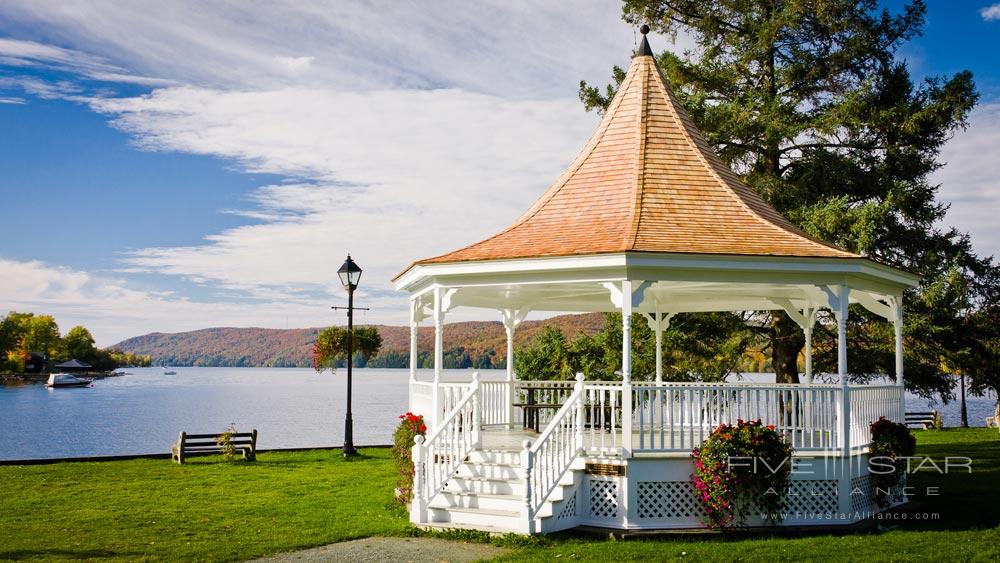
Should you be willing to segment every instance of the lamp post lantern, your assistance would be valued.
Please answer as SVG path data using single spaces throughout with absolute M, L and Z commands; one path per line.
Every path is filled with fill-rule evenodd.
M 345 420 L 345 430 L 343 452 L 344 457 L 356 455 L 356 450 L 353 443 L 352 396 L 353 334 L 353 294 L 358 285 L 361 276 L 362 270 L 352 259 L 348 253 L 347 259 L 337 272 L 340 279 L 348 293 L 347 317 L 348 321 L 347 346 L 347 404 Z

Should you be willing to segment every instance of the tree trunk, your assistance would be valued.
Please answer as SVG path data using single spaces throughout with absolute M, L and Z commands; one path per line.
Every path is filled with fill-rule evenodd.
M 772 328 L 773 332 L 771 345 L 772 353 L 772 361 L 777 383 L 799 383 L 798 356 L 805 343 L 805 337 L 801 328 L 783 311 L 774 311 L 772 315 Z

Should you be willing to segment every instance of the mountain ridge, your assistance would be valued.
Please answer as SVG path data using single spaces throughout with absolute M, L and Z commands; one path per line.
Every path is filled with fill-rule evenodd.
M 126 339 L 112 346 L 123 351 L 152 355 L 154 363 L 182 366 L 256 367 L 311 367 L 311 346 L 322 327 L 278 329 L 253 327 L 211 327 L 178 333 L 153 332 Z M 444 362 L 446 368 L 503 368 L 506 361 L 506 336 L 500 321 L 465 321 L 444 324 Z M 561 315 L 542 320 L 523 321 L 515 333 L 515 347 L 530 346 L 545 326 L 557 327 L 570 339 L 581 333 L 592 334 L 604 327 L 604 317 L 599 312 L 573 315 Z M 409 326 L 375 325 L 384 341 L 379 354 L 366 364 L 370 367 L 407 367 L 409 362 Z M 418 335 L 418 366 L 431 367 L 433 360 L 433 327 L 421 326 Z

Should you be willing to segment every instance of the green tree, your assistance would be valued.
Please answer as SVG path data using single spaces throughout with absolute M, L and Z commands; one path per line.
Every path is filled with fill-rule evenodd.
M 965 121 L 978 97 L 969 71 L 914 83 L 905 63 L 895 57 L 900 44 L 920 33 L 926 10 L 922 1 L 909 2 L 896 16 L 878 8 L 875 0 L 812 0 L 801 2 L 774 0 L 625 0 L 623 17 L 631 23 L 648 22 L 653 29 L 668 34 L 683 33 L 693 38 L 698 48 L 679 56 L 665 51 L 658 60 L 680 100 L 720 155 L 755 191 L 807 232 L 874 259 L 921 274 L 923 287 L 907 294 L 906 327 L 908 342 L 930 330 L 956 334 L 962 322 L 954 315 L 943 314 L 924 295 L 928 287 L 950 282 L 954 270 L 965 280 L 984 276 L 995 267 L 990 259 L 977 258 L 966 235 L 941 225 L 947 206 L 936 200 L 937 188 L 927 177 L 941 165 L 937 158 L 942 145 Z M 764 338 L 780 382 L 798 381 L 797 358 L 805 342 L 802 331 L 782 310 L 744 317 L 732 330 L 749 332 L 746 342 Z M 877 338 L 887 335 L 886 323 L 852 308 L 852 372 L 892 371 L 892 359 Z M 939 354 L 923 354 L 916 350 L 908 354 L 907 381 L 911 388 L 925 394 L 937 391 L 947 394 L 952 384 L 940 368 Z M 580 97 L 588 109 L 603 109 L 614 93 L 616 84 L 601 90 L 581 82 Z M 821 327 L 816 336 L 818 350 L 831 350 L 832 332 Z M 819 355 L 816 368 L 832 369 L 831 354 Z M 740 352 L 734 349 L 719 361 L 731 363 Z M 692 342 L 701 342 L 709 334 L 698 328 Z M 613 72 L 617 84 L 625 74 L 617 67 Z
M 321 331 L 317 336 L 313 346 L 313 366 L 318 372 L 327 369 L 335 369 L 340 361 L 346 361 L 348 345 L 347 340 L 349 333 L 347 327 L 330 327 Z M 352 344 L 355 366 L 360 361 L 365 363 L 378 353 L 382 343 L 382 339 L 376 327 L 372 326 L 354 327 L 352 338 Z
M 514 363 L 516 372 L 520 379 L 536 380 L 566 380 L 572 378 L 574 366 L 571 362 L 568 342 L 560 329 L 548 326 L 542 329 L 533 346 L 526 349 L 515 352 Z
M 22 339 L 21 346 L 22 351 L 28 353 L 34 353 L 46 355 L 50 359 L 59 357 L 62 343 L 58 326 L 54 318 L 48 315 L 42 315 L 36 316 L 32 315 L 26 322 L 26 330 Z
M 75 358 L 92 364 L 98 354 L 94 345 L 95 341 L 89 330 L 82 326 L 77 326 L 70 329 L 63 339 L 63 347 L 68 358 Z

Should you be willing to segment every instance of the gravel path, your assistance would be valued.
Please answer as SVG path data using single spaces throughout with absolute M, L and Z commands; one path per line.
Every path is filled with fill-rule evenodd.
M 328 561 L 373 562 L 410 562 L 415 563 L 468 562 L 494 558 L 509 552 L 509 550 L 488 544 L 470 543 L 433 538 L 411 537 L 407 538 L 385 537 L 375 537 L 331 544 L 320 547 L 276 555 L 272 557 L 259 559 L 254 561 L 271 563 L 300 562 L 310 563 Z

